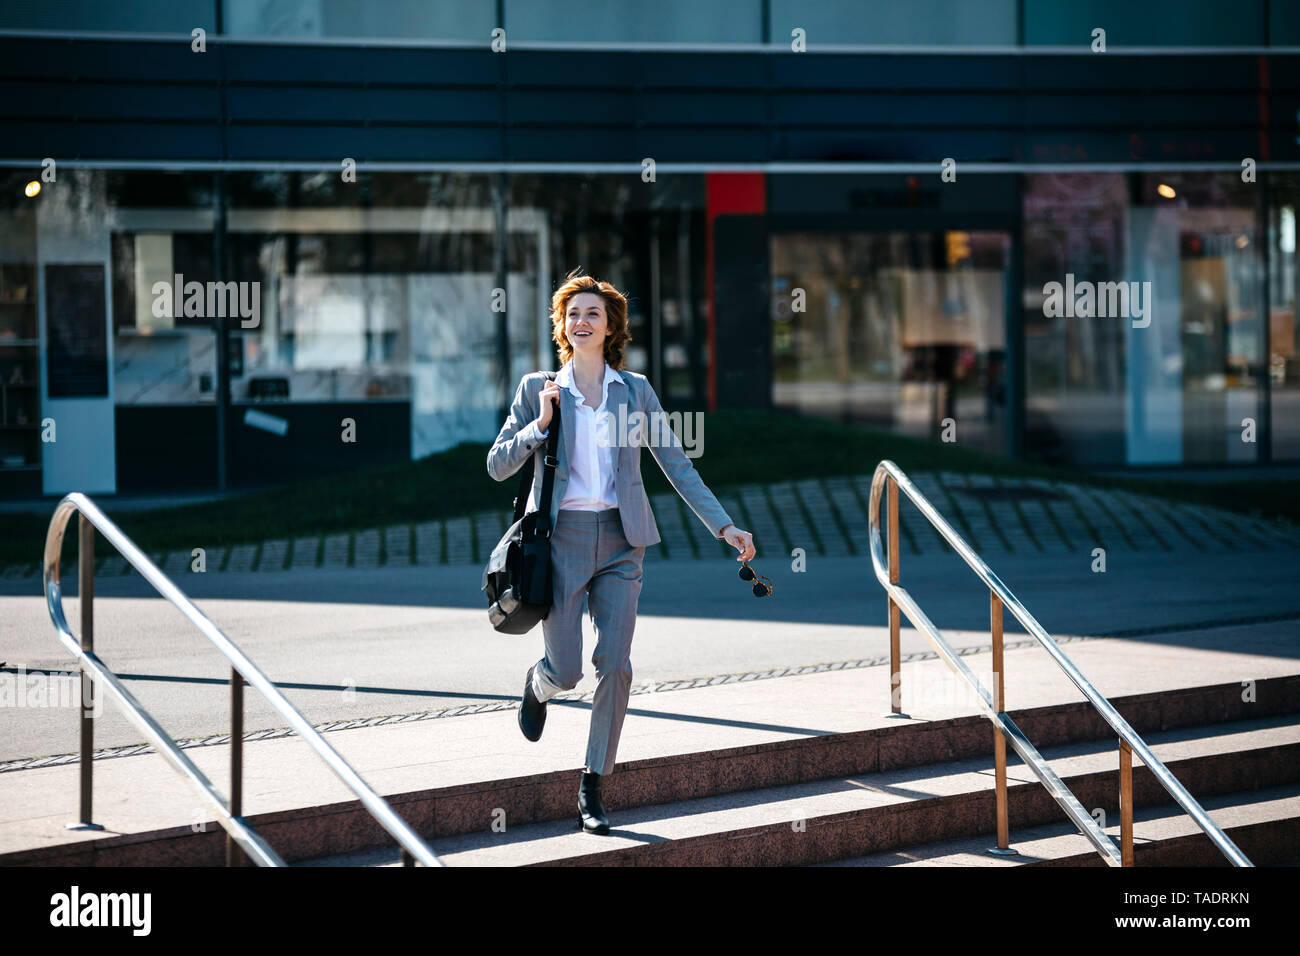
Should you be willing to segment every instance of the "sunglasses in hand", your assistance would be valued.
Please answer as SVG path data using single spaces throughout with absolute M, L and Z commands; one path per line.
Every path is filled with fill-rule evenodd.
M 756 597 L 764 597 L 773 593 L 773 588 L 770 579 L 755 572 L 749 565 L 747 561 L 743 561 L 738 573 L 741 580 L 748 582 L 754 581 L 752 590 Z

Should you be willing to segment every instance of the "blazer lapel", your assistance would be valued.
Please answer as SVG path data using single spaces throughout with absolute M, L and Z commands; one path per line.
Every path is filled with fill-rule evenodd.
M 561 385 L 559 389 L 562 420 L 561 425 L 562 445 L 557 465 L 557 471 L 567 478 L 575 446 L 575 430 L 577 418 L 577 398 L 567 386 Z
M 623 452 L 623 436 L 618 433 L 620 426 L 627 421 L 628 388 L 620 373 L 616 380 L 610 380 L 606 407 L 608 412 L 613 416 L 610 439 L 615 443 L 613 458 L 615 479 L 618 476 Z

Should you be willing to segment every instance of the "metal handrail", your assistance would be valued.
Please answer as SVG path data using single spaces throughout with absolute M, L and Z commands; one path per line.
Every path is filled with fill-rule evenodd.
M 1156 756 L 1130 725 L 1082 674 L 1041 625 L 970 546 L 937 511 L 896 464 L 883 459 L 873 475 L 868 514 L 872 563 L 877 578 L 890 599 L 893 711 L 899 713 L 900 667 L 898 645 L 898 607 L 924 633 L 950 668 L 976 690 L 982 709 L 1002 735 L 996 738 L 999 748 L 999 846 L 1005 852 L 1006 786 L 1002 740 L 1004 736 L 1109 865 L 1132 865 L 1131 755 L 1135 752 L 1163 787 L 1235 866 L 1249 867 L 1252 863 Z M 1121 813 L 1123 853 L 1088 813 L 1004 711 L 1001 689 L 1002 673 L 999 660 L 994 659 L 998 691 L 996 702 L 898 581 L 897 488 L 901 488 L 944 539 L 990 589 L 995 658 L 1001 657 L 1001 606 L 1005 606 L 1048 653 L 1120 738 Z M 886 565 L 881 538 L 879 507 L 887 482 L 889 486 L 889 537 L 890 561 Z
M 236 845 L 260 866 L 285 866 L 284 862 L 240 815 L 242 748 L 242 688 L 244 680 L 257 689 L 363 804 L 380 825 L 402 846 L 404 863 L 444 866 L 430 848 L 326 741 L 242 651 L 196 607 L 180 589 L 83 493 L 70 493 L 57 504 L 48 529 L 43 560 L 43 584 L 50 615 L 60 642 L 79 660 L 84 683 L 88 675 L 110 690 L 129 718 L 180 775 L 198 789 L 229 835 L 228 860 L 234 862 Z M 115 549 L 198 628 L 231 663 L 232 721 L 232 796 L 229 806 L 211 782 L 93 651 L 93 534 L 97 528 Z M 74 638 L 63 612 L 59 562 L 66 525 L 75 511 L 80 514 L 79 570 L 81 586 L 82 640 Z M 81 747 L 81 828 L 100 829 L 91 819 L 91 721 L 83 711 Z

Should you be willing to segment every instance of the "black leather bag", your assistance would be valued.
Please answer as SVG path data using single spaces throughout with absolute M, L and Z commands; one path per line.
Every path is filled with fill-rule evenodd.
M 483 572 L 482 589 L 487 596 L 489 621 L 497 632 L 511 634 L 524 634 L 547 616 L 552 605 L 552 568 L 550 560 L 551 505 L 561 426 L 559 405 L 555 402 L 546 446 L 539 511 L 525 513 L 534 473 L 534 455 L 522 466 L 519 489 L 515 498 L 513 523 L 495 547 Z

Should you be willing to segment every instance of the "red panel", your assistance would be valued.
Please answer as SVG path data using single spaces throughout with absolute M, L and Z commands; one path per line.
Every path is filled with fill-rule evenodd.
M 716 380 L 717 359 L 716 350 L 715 270 L 713 224 L 715 217 L 721 214 L 748 214 L 761 215 L 766 213 L 766 185 L 764 173 L 708 173 L 706 178 L 706 284 L 708 295 L 707 331 L 708 353 L 708 405 L 710 412 L 717 409 Z
M 710 219 L 720 214 L 764 214 L 766 210 L 766 196 L 765 173 L 711 173 L 707 175 L 707 206 Z

